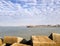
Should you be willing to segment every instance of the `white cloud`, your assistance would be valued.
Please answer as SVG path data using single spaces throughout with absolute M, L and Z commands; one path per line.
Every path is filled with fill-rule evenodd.
M 17 2 L 17 3 L 14 3 L 8 0 L 8 1 L 2 0 L 0 1 L 0 17 L 3 16 L 4 19 L 5 16 L 10 16 L 5 18 L 7 18 L 7 20 L 6 19 L 5 20 L 3 19 L 4 21 L 6 21 L 7 24 L 7 20 L 8 20 L 9 23 L 11 22 L 14 23 L 15 22 L 16 25 L 16 24 L 21 22 L 21 25 L 23 25 L 24 23 L 25 22 L 25 24 L 32 23 L 32 24 L 35 23 L 36 25 L 35 20 L 36 20 L 37 23 L 43 22 L 44 21 L 44 23 L 52 22 L 52 23 L 57 21 L 54 21 L 54 20 L 58 20 L 60 17 L 59 17 L 60 13 L 59 12 L 60 12 L 60 8 L 58 6 L 56 7 L 56 4 L 53 3 L 54 1 L 53 0 L 50 0 L 48 1 L 48 0 L 43 0 L 40 6 L 40 4 L 38 4 L 38 2 L 36 0 L 16 0 L 16 1 L 25 1 L 26 4 L 24 5 L 24 7 L 21 6 L 22 5 Z M 31 2 L 27 3 L 28 1 L 31 1 Z M 48 3 L 48 6 L 45 5 Z M 58 3 L 57 4 L 60 3 L 57 1 Z M 53 19 L 53 22 L 51 20 Z M 12 17 L 13 19 L 11 19 Z M 49 19 L 47 20 L 47 18 Z M 9 20 L 12 20 L 12 21 Z M 51 1 L 49 2 L 49 1 Z M 31 2 L 33 2 L 31 3 Z M 56 17 L 58 17 L 56 18 Z M 14 19 L 15 18 L 15 20 Z M 60 5 L 59 6 L 60 6 Z M 25 7 L 26 7 L 26 8 Z M 0 18 L 1 19 L 1 18 Z M 17 20 L 16 19 L 17 19 Z M 0 20 L 1 21 L 1 20 Z M 15 21 L 16 20 L 16 21 Z M 37 20 L 38 20 L 38 21 Z M 47 21 L 46 21 L 47 20 Z M 10 21 L 10 22 L 9 22 Z M 25 21 L 26 21 L 26 22 Z M 27 21 L 28 21 L 28 22 Z M 30 22 L 29 22 L 30 21 Z M 33 22 L 34 21 L 34 22 Z M 10 24 L 9 24 L 10 25 Z

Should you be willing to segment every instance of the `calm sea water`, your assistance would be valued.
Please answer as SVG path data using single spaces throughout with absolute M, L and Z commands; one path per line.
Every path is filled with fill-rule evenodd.
M 17 36 L 22 37 L 28 40 L 28 38 L 29 40 L 31 36 L 34 35 L 44 35 L 49 36 L 52 32 L 56 33 L 60 33 L 60 27 L 45 27 L 33 28 L 21 27 L 0 27 L 0 37 L 4 38 L 2 37 L 7 36 Z

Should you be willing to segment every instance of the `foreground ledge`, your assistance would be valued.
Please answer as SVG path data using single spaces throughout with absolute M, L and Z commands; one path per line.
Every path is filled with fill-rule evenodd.
M 3 44 L 2 39 L 0 39 L 0 46 Z
M 56 33 L 53 33 L 51 34 L 52 38 L 51 39 L 56 42 L 56 46 L 60 46 L 60 34 Z
M 27 45 L 18 43 L 15 43 L 10 46 L 29 46 L 31 45 Z
M 5 36 L 3 42 L 6 43 L 11 44 L 16 43 L 20 43 L 23 39 L 24 38 L 12 36 Z
M 33 46 L 55 46 L 57 44 L 55 42 L 50 39 L 46 36 L 32 36 L 32 42 Z

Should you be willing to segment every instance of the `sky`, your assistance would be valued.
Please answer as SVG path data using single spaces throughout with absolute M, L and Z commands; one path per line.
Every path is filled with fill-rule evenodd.
M 20 26 L 33 25 L 47 25 L 45 24 L 49 25 L 48 24 L 52 25 L 56 24 L 60 24 L 60 0 L 0 0 L 0 26 Z

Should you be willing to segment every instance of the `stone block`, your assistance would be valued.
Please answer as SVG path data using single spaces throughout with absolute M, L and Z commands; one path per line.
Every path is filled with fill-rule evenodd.
M 56 46 L 56 43 L 50 39 L 46 36 L 32 36 L 32 42 L 33 46 Z
M 18 43 L 15 43 L 10 46 L 29 46 L 31 45 L 27 45 Z
M 6 44 L 4 43 L 0 46 L 6 46 Z
M 2 39 L 0 39 L 0 46 L 3 44 Z
M 60 46 L 60 34 L 56 33 L 52 33 L 52 40 L 56 42 L 56 46 Z
M 11 44 L 16 43 L 20 43 L 23 39 L 24 38 L 12 36 L 5 36 L 3 42 L 6 43 Z

